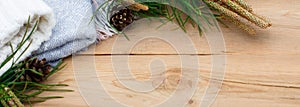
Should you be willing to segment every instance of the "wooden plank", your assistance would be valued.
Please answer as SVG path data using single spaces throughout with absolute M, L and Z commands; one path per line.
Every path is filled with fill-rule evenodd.
M 64 64 L 68 64 L 67 65 L 62 71 L 58 72 L 49 78 L 46 82 L 47 83 L 51 83 L 68 84 L 69 86 L 63 88 L 67 89 L 74 90 L 74 92 L 44 92 L 43 95 L 46 96 L 62 96 L 65 98 L 60 99 L 48 100 L 47 102 L 34 104 L 34 106 L 41 107 L 61 107 L 66 106 L 79 107 L 83 107 L 87 106 L 84 100 L 81 96 L 79 89 L 78 91 L 78 86 L 75 80 L 74 75 L 73 69 L 72 62 L 71 58 L 66 58 L 68 59 L 64 60 Z
M 300 105 L 300 86 L 299 69 L 298 65 L 300 62 L 300 56 L 294 55 L 285 56 L 275 55 L 270 56 L 268 55 L 229 55 L 228 58 L 226 73 L 221 90 L 213 106 L 218 106 L 222 105 L 227 106 L 245 106 L 249 107 L 256 106 L 260 107 L 267 106 L 278 107 L 283 106 L 287 106 L 291 107 Z M 160 59 L 164 61 L 166 66 L 166 75 L 169 80 L 154 91 L 146 93 L 141 93 L 130 90 L 122 85 L 115 76 L 112 66 L 112 56 L 96 56 L 96 61 L 95 63 L 98 75 L 93 78 L 98 78 L 104 88 L 106 89 L 107 93 L 115 99 L 123 104 L 133 106 L 147 106 L 160 103 L 168 98 L 172 93 L 177 85 L 176 82 L 180 77 L 180 63 L 179 56 L 175 55 L 131 55 L 129 58 L 129 65 L 132 71 L 131 73 L 139 80 L 148 80 L 150 75 L 149 66 L 149 62 L 153 59 Z M 72 89 L 75 89 L 75 93 L 62 93 L 67 98 L 61 99 L 51 100 L 45 103 L 37 104 L 37 106 L 47 106 L 51 105 L 62 106 L 83 106 L 85 104 L 79 94 L 72 69 L 69 65 L 63 72 L 56 74 L 54 78 L 51 78 L 50 82 L 59 83 L 65 83 L 70 84 Z M 198 56 L 201 67 L 200 72 L 199 70 L 201 80 L 197 84 L 198 89 L 191 99 L 189 106 L 194 107 L 200 103 L 200 99 L 202 98 L 210 78 L 211 60 L 210 62 L 211 56 Z M 80 61 L 84 62 L 87 59 L 92 57 L 90 56 L 80 56 Z M 122 78 L 118 78 L 121 80 L 130 81 L 126 76 Z M 67 58 L 66 63 L 71 64 L 71 60 Z M 188 87 L 189 86 L 188 82 L 184 84 Z M 67 102 L 60 104 L 55 102 Z M 162 74 L 156 74 L 153 76 L 160 75 Z M 115 57 L 122 57 L 117 55 Z
M 273 26 L 266 30 L 259 30 L 258 36 L 250 36 L 230 24 L 230 28 L 226 28 L 221 25 L 226 44 L 227 50 L 224 54 L 227 55 L 225 78 L 220 92 L 212 106 L 215 107 L 231 106 L 236 107 L 244 106 L 249 107 L 298 107 L 300 104 L 300 76 L 299 72 L 300 56 L 300 25 L 299 0 L 247 0 L 253 7 L 255 11 L 268 17 L 272 20 Z M 91 76 L 91 79 L 99 79 L 111 97 L 123 104 L 133 106 L 148 106 L 162 102 L 170 96 L 175 89 L 177 81 L 180 76 L 180 62 L 175 49 L 171 45 L 164 41 L 157 39 L 147 39 L 140 42 L 129 51 L 123 51 L 116 53 L 112 53 L 112 48 L 115 43 L 117 38 L 121 38 L 122 42 L 117 42 L 125 45 L 129 42 L 121 36 L 117 36 L 101 42 L 101 43 L 91 47 L 88 52 L 80 53 L 83 55 L 75 58 L 83 58 L 78 61 L 85 62 L 82 66 L 87 66 L 86 59 L 90 58 L 95 54 L 96 71 L 97 75 Z M 111 58 L 129 55 L 129 65 L 135 78 L 139 80 L 147 80 L 151 75 L 149 68 L 149 62 L 153 61 L 153 58 L 160 58 L 165 62 L 166 66 L 165 73 L 169 80 L 165 82 L 157 89 L 152 92 L 146 93 L 140 93 L 132 91 L 122 85 L 115 76 L 112 66 Z M 182 54 L 188 55 L 191 54 L 197 54 L 201 67 L 199 72 L 201 81 L 198 82 L 197 87 L 199 87 L 189 102 L 188 107 L 195 107 L 200 104 L 200 100 L 203 96 L 211 74 L 211 53 L 205 36 L 199 37 L 197 30 L 189 26 L 188 30 L 188 34 L 196 47 L 196 53 L 187 52 Z M 71 89 L 75 89 L 75 92 L 67 93 L 44 93 L 44 95 L 62 95 L 66 98 L 60 99 L 50 100 L 44 103 L 37 104 L 34 106 L 78 106 L 83 107 L 87 105 L 81 94 L 73 67 L 81 67 L 73 64 L 71 56 L 64 61 L 69 65 L 63 71 L 58 73 L 47 82 L 52 83 L 62 83 L 69 84 Z M 190 86 L 189 82 L 184 82 L 186 87 Z M 165 27 L 175 27 L 171 23 Z M 128 78 L 121 78 L 121 80 L 128 80 Z M 153 76 L 158 76 L 163 74 L 156 74 Z M 181 72 L 189 71 L 185 69 Z M 83 73 L 88 70 L 82 70 Z M 80 82 L 89 82 L 87 80 Z M 95 88 L 93 87 L 85 87 L 88 88 Z

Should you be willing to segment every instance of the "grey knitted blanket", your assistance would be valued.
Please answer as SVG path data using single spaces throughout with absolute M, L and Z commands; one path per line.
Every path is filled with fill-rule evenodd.
M 55 14 L 56 21 L 56 25 L 53 31 L 49 41 L 43 43 L 41 47 L 35 52 L 33 56 L 40 58 L 45 58 L 49 61 L 56 61 L 68 56 L 74 53 L 87 49 L 87 47 L 94 43 L 99 39 L 104 39 L 108 37 L 113 35 L 115 31 L 110 27 L 108 23 L 106 14 L 107 10 L 101 8 L 96 17 L 97 20 L 93 20 L 92 23 L 89 23 L 92 17 L 95 10 L 96 6 L 95 4 L 103 4 L 107 0 L 96 0 L 98 3 L 94 3 L 94 0 L 44 0 L 53 10 Z

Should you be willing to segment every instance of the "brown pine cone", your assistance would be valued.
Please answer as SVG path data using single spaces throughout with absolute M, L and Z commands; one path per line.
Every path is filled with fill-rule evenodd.
M 19 72 L 20 72 L 24 71 L 23 75 L 18 79 L 19 82 L 23 81 L 40 82 L 41 82 L 45 80 L 47 76 L 52 70 L 53 69 L 51 65 L 47 64 L 46 65 L 46 60 L 45 58 L 41 60 L 37 59 L 39 58 L 35 58 L 33 59 L 26 59 L 21 63 L 25 63 L 24 64 L 19 70 Z M 41 74 L 43 75 L 40 75 L 36 73 L 33 72 L 37 72 Z
M 134 15 L 133 15 L 131 10 L 126 8 L 124 9 L 122 9 L 116 13 L 110 18 L 110 22 L 118 31 L 122 31 L 124 28 L 132 23 L 134 19 Z

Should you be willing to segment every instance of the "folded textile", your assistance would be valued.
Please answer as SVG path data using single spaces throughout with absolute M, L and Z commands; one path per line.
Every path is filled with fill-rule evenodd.
M 112 7 L 118 5 L 116 2 L 104 0 L 92 0 L 94 9 L 95 16 L 94 21 L 96 26 L 97 36 L 99 40 L 104 40 L 114 35 L 117 31 L 113 29 L 108 20 L 113 13 Z M 98 7 L 103 6 L 100 8 Z M 97 9 L 99 10 L 96 10 Z
M 33 26 L 38 19 L 39 21 L 39 25 L 38 23 L 37 28 L 30 38 L 33 41 L 30 46 L 24 54 L 20 57 L 20 61 L 31 55 L 31 53 L 39 48 L 42 42 L 48 40 L 51 35 L 51 30 L 55 24 L 55 20 L 53 14 L 52 9 L 47 6 L 42 0 L 0 0 L 0 24 L 1 22 L 0 29 L 0 65 L 12 52 L 10 45 L 15 49 L 22 39 L 25 32 L 29 16 L 30 16 L 29 31 L 31 31 Z M 5 65 L 0 69 L 0 76 L 10 67 L 13 61 L 11 60 Z M 24 45 L 16 54 L 15 59 L 20 56 L 23 51 L 29 43 L 28 40 Z
M 50 40 L 44 43 L 43 44 L 38 51 L 36 51 L 34 56 L 40 58 L 45 58 L 49 61 L 56 61 L 73 54 L 74 53 L 81 51 L 85 49 L 89 46 L 97 41 L 97 31 L 99 35 L 100 34 L 113 35 L 113 31 L 109 28 L 105 19 L 107 19 L 105 15 L 104 10 L 100 10 L 104 14 L 97 14 L 96 20 L 102 20 L 99 22 L 104 22 L 106 23 L 95 23 L 94 19 L 91 24 L 90 22 L 95 10 L 95 7 L 92 0 L 44 0 L 54 11 L 57 22 Z M 106 2 L 106 0 L 95 0 L 100 4 Z

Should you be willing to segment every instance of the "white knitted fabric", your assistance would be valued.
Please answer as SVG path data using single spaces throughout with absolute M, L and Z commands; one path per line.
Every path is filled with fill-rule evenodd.
M 52 10 L 41 0 L 0 0 L 0 56 L 0 65 L 7 57 L 7 56 L 11 54 L 11 49 L 9 45 L 10 42 L 15 50 L 22 39 L 24 33 L 25 33 L 26 29 L 26 25 L 29 15 L 31 18 L 29 31 L 31 31 L 33 26 L 35 22 L 39 19 L 39 23 L 37 27 L 37 28 L 33 34 L 30 39 L 34 41 L 32 43 L 26 52 L 22 55 L 19 61 L 20 61 L 31 55 L 31 53 L 39 48 L 42 42 L 48 40 L 51 34 L 51 31 L 55 24 L 55 22 Z M 9 68 L 12 62 L 12 60 L 0 69 L 0 76 Z M 29 43 L 29 41 L 28 41 L 15 56 L 15 60 L 17 58 Z

